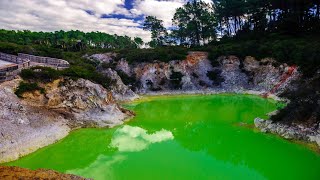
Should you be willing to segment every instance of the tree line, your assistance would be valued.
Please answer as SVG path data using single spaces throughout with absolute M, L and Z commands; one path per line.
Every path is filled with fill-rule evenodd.
M 201 0 L 192 0 L 176 10 L 172 22 L 173 27 L 168 30 L 164 28 L 162 21 L 153 16 L 148 16 L 145 20 L 144 29 L 152 31 L 152 41 L 148 43 L 152 47 L 175 44 L 197 46 L 205 44 L 217 40 L 217 38 L 243 36 L 250 34 L 258 34 L 262 36 L 264 34 L 279 33 L 288 35 L 292 35 L 310 33 L 320 33 L 320 0 L 212 0 L 212 3 L 206 3 Z
M 21 45 L 38 45 L 62 49 L 68 51 L 79 51 L 84 50 L 89 48 L 92 49 L 98 48 L 117 49 L 132 48 L 136 48 L 140 47 L 143 43 L 142 39 L 138 37 L 134 38 L 133 39 L 127 36 L 110 35 L 110 34 L 99 32 L 90 32 L 86 33 L 78 30 L 74 31 L 67 31 L 43 32 L 34 32 L 27 30 L 20 31 L 8 30 L 0 29 L 0 42 L 6 42 L 13 43 Z

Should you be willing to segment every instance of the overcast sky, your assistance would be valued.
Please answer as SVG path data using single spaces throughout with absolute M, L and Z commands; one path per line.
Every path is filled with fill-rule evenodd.
M 106 32 L 110 34 L 127 35 L 131 37 L 140 36 L 145 42 L 150 40 L 150 33 L 142 29 L 141 26 L 145 16 L 150 15 L 155 16 L 164 21 L 164 25 L 167 27 L 171 27 L 171 20 L 174 14 L 176 8 L 180 7 L 184 4 L 186 0 L 0 0 L 0 28 L 7 29 L 21 30 L 44 31 L 69 30 L 80 30 L 85 32 L 96 31 Z

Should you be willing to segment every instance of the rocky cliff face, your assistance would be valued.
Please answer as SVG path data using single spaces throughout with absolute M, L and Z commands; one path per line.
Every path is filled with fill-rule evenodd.
M 267 58 L 259 61 L 252 57 L 247 57 L 243 60 L 241 60 L 235 56 L 225 56 L 219 57 L 215 62 L 213 67 L 212 64 L 208 59 L 208 54 L 204 52 L 189 52 L 189 54 L 185 60 L 180 61 L 160 62 L 156 61 L 152 63 L 140 63 L 129 65 L 123 58 L 119 61 L 111 60 L 109 61 L 115 64 L 114 70 L 121 71 L 128 76 L 134 77 L 139 83 L 136 93 L 141 93 L 176 90 L 184 91 L 201 90 L 208 90 L 232 92 L 242 90 L 252 90 L 264 92 L 269 92 L 274 88 L 276 94 L 282 92 L 288 85 L 291 81 L 299 77 L 298 71 L 296 71 L 287 79 L 283 81 L 284 77 L 288 72 L 288 65 L 279 63 L 273 59 Z M 115 55 L 104 54 L 103 58 L 98 61 L 104 62 L 105 56 L 109 56 L 109 60 Z M 173 86 L 179 79 L 178 86 Z M 274 86 L 279 86 L 275 90 Z M 123 86 L 122 89 L 128 89 Z M 115 72 L 111 73 L 108 74 L 116 74 Z M 97 54 L 95 57 L 99 57 Z
M 113 126 L 122 123 L 124 119 L 132 116 L 132 113 L 120 107 L 114 100 L 111 93 L 102 87 L 87 80 L 81 79 L 76 81 L 68 79 L 61 79 L 45 85 L 44 86 L 46 93 L 32 92 L 23 94 L 24 100 L 19 99 L 14 93 L 14 89 L 18 86 L 20 80 L 6 82 L 0 85 L 0 105 L 1 109 L 0 120 L 0 163 L 15 160 L 22 156 L 30 153 L 40 148 L 51 144 L 67 135 L 73 128 L 86 127 L 98 127 Z
M 222 75 L 223 80 L 221 83 L 221 88 L 222 88 L 227 91 L 232 91 L 236 90 L 247 89 L 249 88 L 249 84 L 248 77 L 240 68 L 240 59 L 235 56 L 222 56 L 224 57 L 219 57 L 217 61 L 221 64 L 217 67 L 215 69 L 221 72 L 221 77 Z
M 159 91 L 163 90 L 165 91 L 169 90 L 176 89 L 172 84 L 172 80 L 175 80 L 173 74 L 174 73 L 178 73 L 182 75 L 179 85 L 180 85 L 179 89 L 184 90 L 198 90 L 205 89 L 212 86 L 210 85 L 213 83 L 207 76 L 208 71 L 213 70 L 209 60 L 207 58 L 207 53 L 201 52 L 190 52 L 186 59 L 182 61 L 171 61 L 168 63 L 161 62 L 149 63 L 145 63 L 139 64 L 132 69 L 135 75 L 136 79 L 140 81 L 141 85 L 140 90 L 142 92 L 155 91 L 153 90 Z

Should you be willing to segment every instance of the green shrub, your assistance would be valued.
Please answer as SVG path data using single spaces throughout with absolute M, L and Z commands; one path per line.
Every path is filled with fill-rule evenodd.
M 39 67 L 33 67 L 29 69 L 25 69 L 21 71 L 20 76 L 25 80 L 36 82 L 42 82 L 47 83 L 57 79 L 61 76 L 61 72 L 53 69 L 49 67 L 43 67 L 37 66 Z
M 76 80 L 80 78 L 87 79 L 96 83 L 100 84 L 104 87 L 108 89 L 110 89 L 110 85 L 111 86 L 116 82 L 109 77 L 100 73 L 99 73 L 94 69 L 88 67 L 82 66 L 71 66 L 71 67 L 62 71 L 61 72 L 62 76 L 68 77 L 72 79 Z
M 45 93 L 45 89 L 40 87 L 39 87 L 37 83 L 29 83 L 21 82 L 15 92 L 15 93 L 18 97 L 22 98 L 22 95 L 26 92 L 40 91 L 41 94 L 44 94 Z

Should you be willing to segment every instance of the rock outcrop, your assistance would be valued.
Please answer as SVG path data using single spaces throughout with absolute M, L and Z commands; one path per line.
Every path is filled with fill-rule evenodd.
M 115 81 L 111 88 L 111 91 L 113 96 L 115 100 L 120 101 L 130 101 L 139 98 L 139 96 L 131 90 L 128 86 L 124 84 L 121 78 L 116 71 L 110 68 L 107 69 L 102 72 L 104 73 L 113 80 Z
M 51 83 L 43 85 L 45 89 L 45 94 L 42 94 L 37 91 L 23 94 L 23 100 L 19 99 L 14 93 L 14 89 L 18 86 L 20 80 L 9 81 L 0 85 L 0 105 L 1 109 L 0 120 L 0 163 L 14 160 L 24 155 L 28 154 L 57 141 L 68 135 L 72 129 L 82 127 L 107 127 L 114 126 L 123 122 L 123 120 L 133 115 L 131 112 L 120 107 L 114 100 L 111 93 L 105 89 L 100 85 L 95 84 L 87 80 L 81 79 L 76 81 L 69 79 L 60 79 Z
M 299 140 L 303 141 L 317 143 L 319 147 L 320 145 L 320 128 L 318 127 L 314 127 L 308 128 L 304 126 L 300 125 L 288 125 L 281 123 L 277 122 L 273 122 L 269 120 L 265 120 L 258 118 L 257 117 L 254 121 L 255 127 L 257 127 L 262 132 L 267 133 L 271 133 L 279 135 L 284 138 L 286 139 L 293 140 Z
M 207 73 L 212 70 L 211 64 L 207 57 L 207 53 L 201 52 L 190 52 L 186 59 L 182 61 L 171 61 L 167 63 L 161 62 L 147 63 L 143 63 L 139 64 L 132 69 L 136 77 L 136 79 L 140 81 L 141 85 L 140 92 L 146 92 L 155 90 L 158 91 L 166 91 L 172 89 L 171 82 L 172 78 L 171 77 L 172 73 L 177 72 L 182 74 L 181 82 L 180 83 L 181 87 L 180 89 L 185 91 L 190 90 L 200 90 L 205 89 L 211 86 L 213 82 L 207 77 Z
M 84 56 L 84 57 L 95 61 L 108 63 L 112 62 L 115 57 L 116 57 L 116 53 L 114 53 L 110 52 L 110 53 L 99 54 L 95 54 L 88 56 L 89 55 Z
M 100 85 L 91 82 L 91 81 L 83 79 L 74 80 L 68 79 L 60 79 L 45 85 L 45 94 L 29 93 L 25 93 L 23 97 L 25 101 L 32 102 L 34 106 L 41 106 L 47 108 L 51 110 L 55 110 L 66 115 L 70 115 L 69 117 L 73 119 L 73 123 L 77 126 L 97 126 L 102 127 L 109 126 L 113 126 L 121 123 L 123 119 L 127 116 L 124 111 L 123 113 L 113 98 L 112 92 L 108 91 Z
M 133 100 L 139 97 L 136 93 L 132 91 L 128 85 L 124 84 L 122 79 L 119 75 L 118 73 L 119 71 L 123 73 L 127 76 L 132 76 L 131 68 L 128 63 L 128 62 L 123 59 L 120 59 L 116 64 L 115 61 L 116 53 L 106 53 L 104 54 L 94 54 L 90 56 L 85 56 L 87 59 L 98 62 L 99 66 L 98 64 L 97 71 L 98 71 L 103 74 L 110 78 L 113 82 L 111 85 L 110 90 L 112 93 L 114 99 L 118 101 L 128 101 Z M 105 65 L 109 66 L 111 67 L 105 67 Z
M 282 81 L 283 76 L 288 72 L 289 68 L 290 67 L 286 64 L 281 64 L 273 59 L 269 58 L 262 59 L 259 61 L 252 57 L 248 56 L 249 57 L 246 57 L 243 63 L 243 69 L 247 75 L 249 80 L 249 87 L 255 90 L 260 91 L 266 91 L 268 92 L 272 90 L 278 83 Z M 275 93 L 278 94 L 282 92 L 289 84 L 292 80 L 297 79 L 298 79 L 300 74 L 296 69 L 295 72 L 283 83 L 278 85 L 280 85 L 280 86 Z
M 116 66 L 116 70 L 119 70 L 125 73 L 129 76 L 130 76 L 132 75 L 131 68 L 129 64 L 125 59 L 122 59 L 118 61 Z
M 226 57 L 224 56 L 217 59 L 220 64 L 221 65 L 216 68 L 221 69 L 221 76 L 222 76 L 224 80 L 222 83 L 222 88 L 227 91 L 235 91 L 249 88 L 248 79 L 247 75 L 240 69 L 240 60 L 238 57 L 234 56 L 228 56 Z

